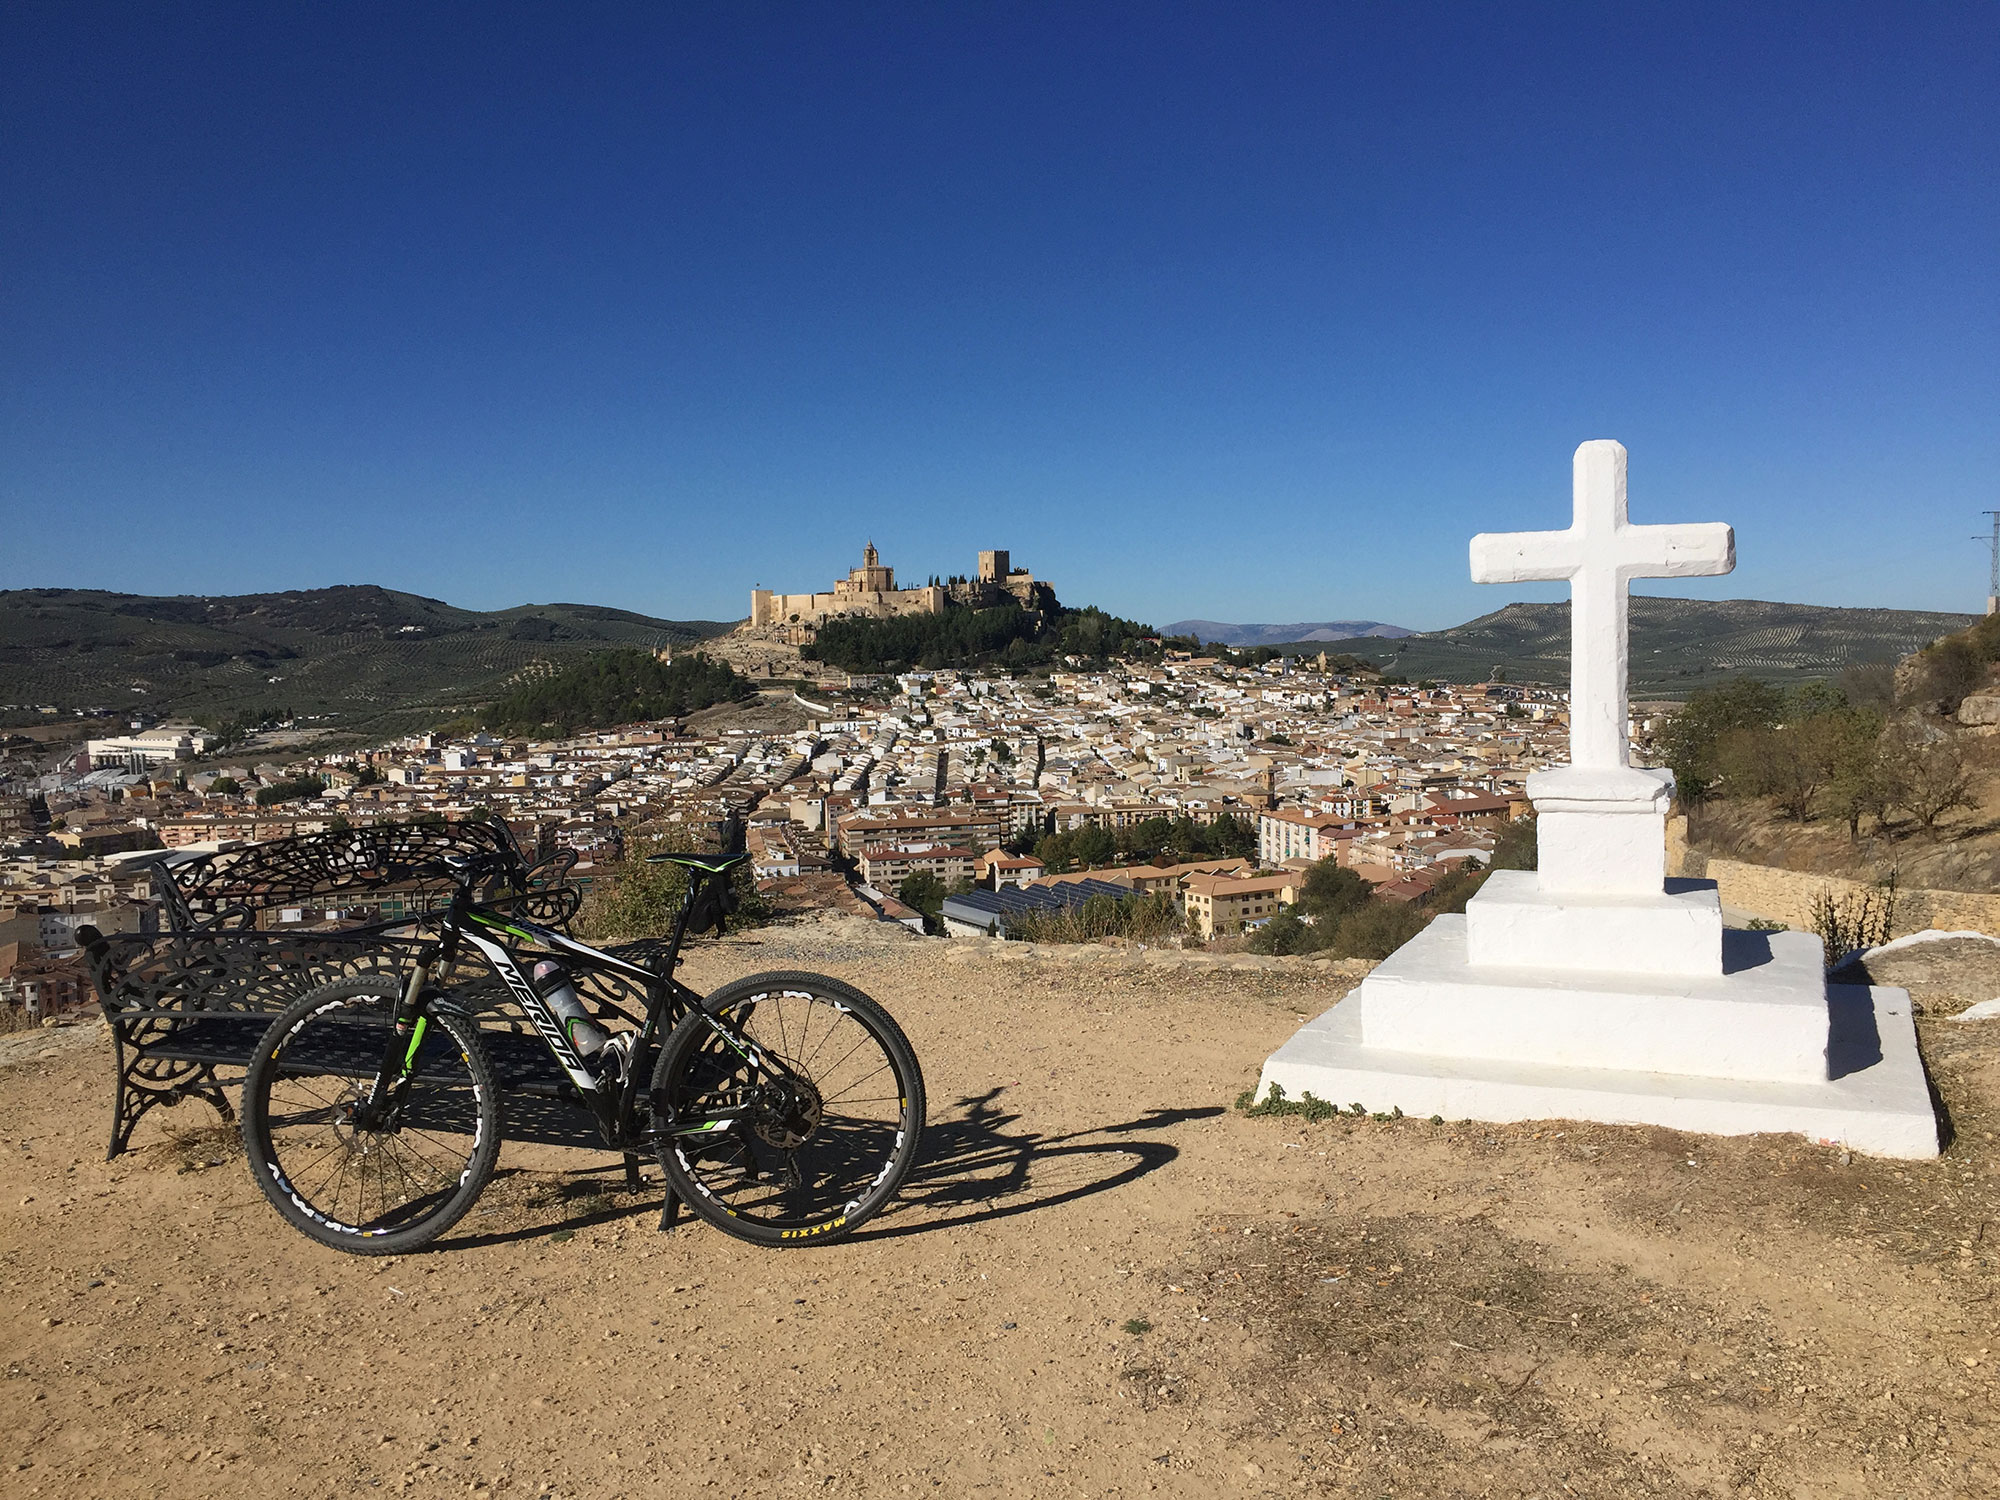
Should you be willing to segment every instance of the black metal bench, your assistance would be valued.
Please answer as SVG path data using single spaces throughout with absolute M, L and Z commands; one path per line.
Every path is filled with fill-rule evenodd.
M 87 927 L 78 932 L 114 1043 L 115 1095 L 108 1159 L 127 1150 L 136 1124 L 152 1109 L 199 1097 L 232 1121 L 223 1072 L 240 1072 L 276 1013 L 315 988 L 349 977 L 405 974 L 421 941 L 415 917 L 335 932 L 261 931 L 261 914 L 337 897 L 369 897 L 392 885 L 419 904 L 448 883 L 438 862 L 450 854 L 490 852 L 506 834 L 488 823 L 355 830 L 283 840 L 223 853 L 178 857 L 171 850 L 155 862 L 154 881 L 172 930 L 158 934 L 104 936 Z M 482 968 L 440 977 L 480 1021 L 483 1042 L 507 1102 L 509 1139 L 604 1148 L 594 1122 L 513 999 Z M 534 921 L 565 927 L 579 905 L 575 891 L 559 883 L 569 863 L 559 857 L 530 872 L 542 885 L 512 899 Z M 644 1010 L 640 987 L 613 975 L 578 976 L 584 999 L 612 1013 Z M 611 950 L 645 965 L 659 945 L 641 941 Z

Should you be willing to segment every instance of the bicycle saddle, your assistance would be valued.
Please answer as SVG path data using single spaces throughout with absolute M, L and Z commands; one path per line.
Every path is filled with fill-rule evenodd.
M 662 852 L 644 856 L 648 863 L 675 863 L 690 870 L 711 874 L 718 874 L 730 870 L 749 857 L 747 851 L 727 855 Z

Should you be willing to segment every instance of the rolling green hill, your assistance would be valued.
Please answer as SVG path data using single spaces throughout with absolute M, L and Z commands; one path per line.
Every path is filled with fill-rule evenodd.
M 1940 612 L 1825 607 L 1749 600 L 1706 601 L 1634 595 L 1630 611 L 1631 685 L 1634 694 L 1673 697 L 1738 675 L 1789 683 L 1832 677 L 1852 663 L 1896 659 L 1972 622 L 1973 616 Z M 1297 650 L 1350 654 L 1407 677 L 1459 681 L 1485 680 L 1497 665 L 1514 680 L 1566 684 L 1569 674 L 1569 605 L 1517 603 L 1448 630 L 1393 640 L 1370 637 L 1300 644 Z
M 144 710 L 203 719 L 253 717 L 282 706 L 301 716 L 335 716 L 331 723 L 356 732 L 391 733 L 437 721 L 497 698 L 521 671 L 537 663 L 561 663 L 605 646 L 684 646 L 731 628 L 722 622 L 665 620 L 605 607 L 555 602 L 484 613 L 370 585 L 227 597 L 151 597 L 72 589 L 0 590 L 0 712 L 11 718 L 47 703 L 62 709 Z

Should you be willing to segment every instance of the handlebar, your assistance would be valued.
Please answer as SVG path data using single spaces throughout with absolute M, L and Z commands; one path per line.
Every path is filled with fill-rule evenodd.
M 494 875 L 506 876 L 512 884 L 522 872 L 520 858 L 499 852 L 468 855 L 449 854 L 441 857 L 439 865 L 452 880 L 463 888 L 468 890 Z

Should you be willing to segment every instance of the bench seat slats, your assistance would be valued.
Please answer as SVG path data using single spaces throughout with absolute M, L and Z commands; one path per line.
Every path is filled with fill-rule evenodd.
M 274 1019 L 269 1013 L 168 1011 L 157 1009 L 141 1013 L 144 1017 L 172 1023 L 170 1032 L 142 1044 L 149 1055 L 162 1059 L 237 1068 L 246 1067 L 255 1047 Z M 575 1091 L 539 1036 L 483 1027 L 480 1041 L 502 1090 L 545 1093 L 552 1088 L 567 1096 Z M 377 1059 L 366 1059 L 366 1069 L 371 1073 Z

